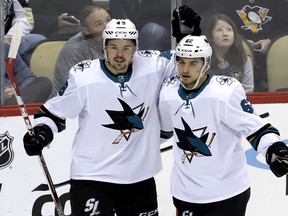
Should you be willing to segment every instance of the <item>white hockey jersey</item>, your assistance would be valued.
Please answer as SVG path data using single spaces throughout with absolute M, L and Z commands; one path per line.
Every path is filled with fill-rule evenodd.
M 34 116 L 35 124 L 44 123 L 50 126 L 54 132 L 59 132 L 65 128 L 65 118 L 79 118 L 79 128 L 75 136 L 72 151 L 71 178 L 81 180 L 93 180 L 107 182 L 128 184 L 141 181 L 156 175 L 162 169 L 160 150 L 160 128 L 157 107 L 160 89 L 163 81 L 169 77 L 175 68 L 175 61 L 171 52 L 145 51 L 138 51 L 133 58 L 133 62 L 129 67 L 127 73 L 120 75 L 115 75 L 108 71 L 103 60 L 83 61 L 74 66 L 70 71 L 69 79 L 57 96 L 46 102 Z
M 160 95 L 159 109 L 160 117 L 161 129 L 166 132 L 173 131 L 173 148 L 174 164 L 171 177 L 171 191 L 173 196 L 181 200 L 192 203 L 208 203 L 223 200 L 239 194 L 249 188 L 249 181 L 246 169 L 246 160 L 243 147 L 243 138 L 247 139 L 255 149 L 265 155 L 269 145 L 280 140 L 279 133 L 277 129 L 271 126 L 268 122 L 257 115 L 253 107 L 246 98 L 244 90 L 240 82 L 233 78 L 222 76 L 209 76 L 200 90 L 188 91 L 183 88 L 177 78 L 167 80 L 162 89 Z

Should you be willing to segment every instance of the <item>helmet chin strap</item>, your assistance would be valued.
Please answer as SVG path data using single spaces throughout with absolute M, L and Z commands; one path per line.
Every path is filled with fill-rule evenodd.
M 198 85 L 201 78 L 204 74 L 209 68 L 209 66 L 203 66 L 203 67 L 200 72 L 199 75 L 199 76 L 195 84 L 192 88 L 187 87 L 182 81 L 182 78 L 181 80 L 181 84 L 184 89 L 189 90 L 194 90 Z

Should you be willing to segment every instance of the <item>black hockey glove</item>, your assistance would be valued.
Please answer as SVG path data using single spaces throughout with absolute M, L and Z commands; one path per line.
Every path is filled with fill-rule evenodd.
M 201 30 L 200 25 L 201 17 L 195 12 L 192 9 L 185 5 L 179 7 L 179 10 L 175 9 L 174 10 L 172 16 L 173 14 L 172 23 L 171 21 L 172 27 L 172 36 L 176 37 L 176 42 L 179 43 L 181 39 L 190 34 L 190 35 L 199 36 L 201 35 Z
M 268 165 L 269 165 L 272 172 L 278 177 L 280 177 L 288 173 L 288 147 L 282 142 L 276 142 L 269 147 L 266 154 L 266 161 Z
M 43 124 L 36 126 L 33 128 L 34 133 L 35 134 L 31 135 L 27 132 L 24 136 L 23 139 L 25 151 L 26 151 L 27 155 L 31 156 L 35 155 L 39 155 L 44 147 L 50 143 L 53 139 L 53 133 L 49 126 L 45 125 L 46 124 Z

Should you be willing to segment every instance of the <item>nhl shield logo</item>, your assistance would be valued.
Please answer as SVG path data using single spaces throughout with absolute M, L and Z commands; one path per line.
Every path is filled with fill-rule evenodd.
M 11 164 L 14 158 L 14 153 L 12 147 L 12 145 L 13 137 L 10 136 L 7 130 L 5 133 L 6 134 L 0 134 L 0 170 L 5 168 Z

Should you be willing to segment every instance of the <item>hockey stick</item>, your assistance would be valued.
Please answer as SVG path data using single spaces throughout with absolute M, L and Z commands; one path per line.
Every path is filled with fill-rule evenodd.
M 41 184 L 34 189 L 31 191 L 45 191 L 49 190 L 49 186 L 46 184 Z M 68 184 L 70 184 L 70 180 L 67 180 L 67 181 L 59 183 L 60 184 L 55 184 L 54 186 L 55 188 L 64 186 Z
M 15 92 L 15 95 L 19 109 L 21 113 L 29 133 L 31 136 L 33 133 L 33 128 L 30 120 L 28 114 L 27 110 L 24 103 L 23 102 L 20 92 L 15 80 L 14 73 L 13 74 L 14 70 L 15 59 L 17 54 L 21 39 L 23 30 L 23 28 L 20 23 L 16 23 L 14 32 L 12 38 L 8 55 L 8 58 L 6 63 L 6 67 L 9 79 L 13 88 Z M 54 202 L 59 216 L 64 216 L 63 210 L 59 199 L 54 186 L 52 180 L 42 153 L 40 153 L 39 158 L 40 163 L 47 181 L 49 188 L 51 192 L 52 198 Z
M 172 146 L 168 146 L 161 149 L 160 152 L 162 153 L 172 149 L 173 146 L 171 145 Z M 269 112 L 265 112 L 265 113 L 258 115 L 262 118 L 266 118 L 269 117 Z M 288 174 L 287 176 L 287 195 L 288 193 Z
M 286 174 L 286 195 L 288 195 L 288 174 Z

